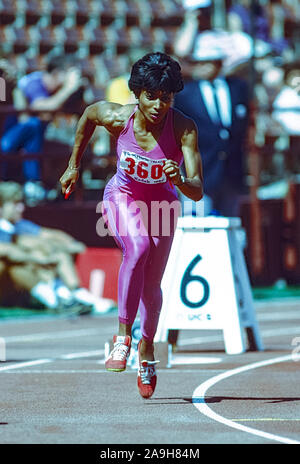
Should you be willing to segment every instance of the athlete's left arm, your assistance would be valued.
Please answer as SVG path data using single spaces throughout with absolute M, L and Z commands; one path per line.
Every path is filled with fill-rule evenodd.
M 184 159 L 185 168 L 187 176 L 184 179 L 180 172 L 180 168 L 176 162 L 172 160 L 167 160 L 164 167 L 164 171 L 170 179 L 179 189 L 187 197 L 195 201 L 199 201 L 203 196 L 203 183 L 202 162 L 198 147 L 198 138 L 196 125 L 191 119 L 185 118 L 181 118 L 180 140 L 180 144 Z

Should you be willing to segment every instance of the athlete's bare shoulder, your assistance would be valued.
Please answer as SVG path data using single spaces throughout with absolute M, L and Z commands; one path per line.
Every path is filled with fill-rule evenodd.
M 114 135 L 118 135 L 125 126 L 130 116 L 134 110 L 135 106 L 134 104 L 121 105 L 116 103 L 108 102 L 104 101 L 100 101 L 93 104 L 88 107 L 85 112 L 88 119 L 92 121 L 97 125 L 104 126 L 108 131 Z
M 195 124 L 193 120 L 180 111 L 180 110 L 173 108 L 174 114 L 174 124 L 175 130 L 179 130 L 181 127 L 181 130 L 192 130 L 195 128 Z
M 197 128 L 195 122 L 189 117 L 184 114 L 179 110 L 173 108 L 174 112 L 174 130 L 176 139 L 179 145 L 181 145 L 183 138 L 191 134 L 194 136 L 197 136 Z

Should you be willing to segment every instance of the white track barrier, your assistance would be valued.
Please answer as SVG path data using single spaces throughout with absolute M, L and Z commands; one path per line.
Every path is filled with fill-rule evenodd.
M 169 329 L 216 330 L 223 330 L 225 349 L 228 354 L 238 354 L 247 350 L 246 336 L 248 336 L 249 350 L 263 350 L 263 344 L 260 337 L 258 325 L 256 319 L 250 282 L 239 235 L 242 231 L 240 218 L 210 217 L 200 217 L 187 216 L 179 218 L 172 248 L 162 282 L 162 287 L 164 299 L 155 342 L 167 342 Z

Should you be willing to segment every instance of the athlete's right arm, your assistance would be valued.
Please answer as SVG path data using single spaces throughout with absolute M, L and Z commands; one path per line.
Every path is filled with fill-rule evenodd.
M 79 171 L 81 159 L 86 148 L 95 130 L 96 126 L 103 126 L 113 135 L 117 135 L 122 129 L 130 113 L 132 105 L 127 105 L 123 106 L 115 103 L 100 101 L 87 107 L 79 120 L 77 125 L 74 144 L 71 156 L 66 170 L 61 177 L 60 180 L 62 187 L 62 193 L 68 195 L 73 192 L 76 183 L 79 177 Z

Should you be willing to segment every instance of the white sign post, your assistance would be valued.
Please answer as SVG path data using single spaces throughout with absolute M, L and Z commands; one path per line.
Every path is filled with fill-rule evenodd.
M 154 342 L 166 342 L 168 338 L 168 330 L 173 329 L 200 329 L 223 330 L 225 349 L 228 354 L 236 354 L 244 352 L 246 348 L 244 328 L 246 330 L 252 349 L 263 350 L 263 346 L 260 336 L 255 314 L 248 274 L 238 234 L 241 229 L 241 222 L 239 218 L 212 217 L 196 217 L 188 216 L 179 218 L 172 248 L 163 279 L 162 284 L 164 299 L 159 324 Z

